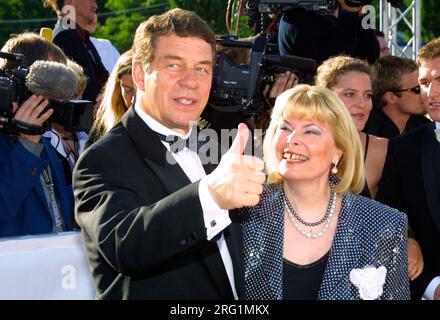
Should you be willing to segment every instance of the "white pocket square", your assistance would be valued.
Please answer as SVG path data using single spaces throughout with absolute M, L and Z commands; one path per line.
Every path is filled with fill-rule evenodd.
M 387 270 L 383 265 L 378 268 L 371 266 L 360 269 L 352 269 L 350 273 L 350 281 L 358 288 L 360 296 L 362 300 L 375 300 L 379 298 L 383 293 L 383 284 L 384 286 Z

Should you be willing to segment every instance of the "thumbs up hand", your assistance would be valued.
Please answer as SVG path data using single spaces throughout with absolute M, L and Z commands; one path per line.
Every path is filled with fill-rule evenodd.
M 263 188 L 263 184 L 265 180 L 265 176 L 263 172 L 264 166 L 263 160 L 253 156 L 243 155 L 250 134 L 246 125 L 241 123 L 238 128 L 238 132 L 232 145 L 228 151 L 222 158 L 217 168 L 209 175 L 207 180 L 209 192 L 221 209 L 234 209 L 246 206 L 254 206 L 258 204 Z

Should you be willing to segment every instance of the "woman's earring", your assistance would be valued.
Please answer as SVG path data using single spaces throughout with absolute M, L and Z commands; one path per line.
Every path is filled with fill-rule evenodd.
M 334 163 L 332 168 L 331 170 L 331 174 L 336 175 L 338 172 L 337 163 Z

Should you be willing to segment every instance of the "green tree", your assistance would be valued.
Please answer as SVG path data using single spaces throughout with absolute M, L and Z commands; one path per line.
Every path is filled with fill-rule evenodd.
M 107 12 L 99 14 L 98 24 L 95 36 L 108 39 L 113 43 L 118 50 L 122 52 L 128 50 L 132 45 L 134 34 L 139 24 L 150 16 L 155 14 L 159 14 L 170 8 L 168 1 L 164 0 L 107 0 L 104 6 Z
M 422 8 L 422 37 L 423 41 L 428 42 L 433 39 L 440 36 L 440 23 L 438 22 L 439 18 L 440 10 L 440 2 L 437 0 L 424 0 L 421 2 Z
M 9 0 L 0 2 L 0 47 L 10 38 L 11 34 L 16 34 L 25 31 L 30 31 L 39 32 L 40 28 L 46 26 L 52 28 L 56 21 L 56 19 L 51 9 L 43 7 L 42 3 L 38 0 Z
M 135 31 L 138 25 L 152 15 L 162 13 L 169 9 L 178 7 L 194 11 L 207 21 L 207 22 L 216 33 L 220 34 L 226 32 L 224 19 L 226 10 L 226 1 L 212 0 L 129 0 L 107 0 L 105 4 L 105 9 L 109 11 L 100 15 L 99 22 L 95 36 L 110 39 L 115 46 L 121 51 L 125 51 L 131 47 Z

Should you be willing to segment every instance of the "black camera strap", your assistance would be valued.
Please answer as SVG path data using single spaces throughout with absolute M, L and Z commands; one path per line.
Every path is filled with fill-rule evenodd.
M 58 232 L 66 230 L 64 222 L 62 215 L 61 206 L 57 197 L 55 191 L 51 175 L 48 168 L 45 168 L 42 172 L 43 177 L 46 189 L 49 191 L 49 195 L 50 199 L 49 200 L 50 204 L 49 209 L 53 222 L 54 226 L 54 231 Z

